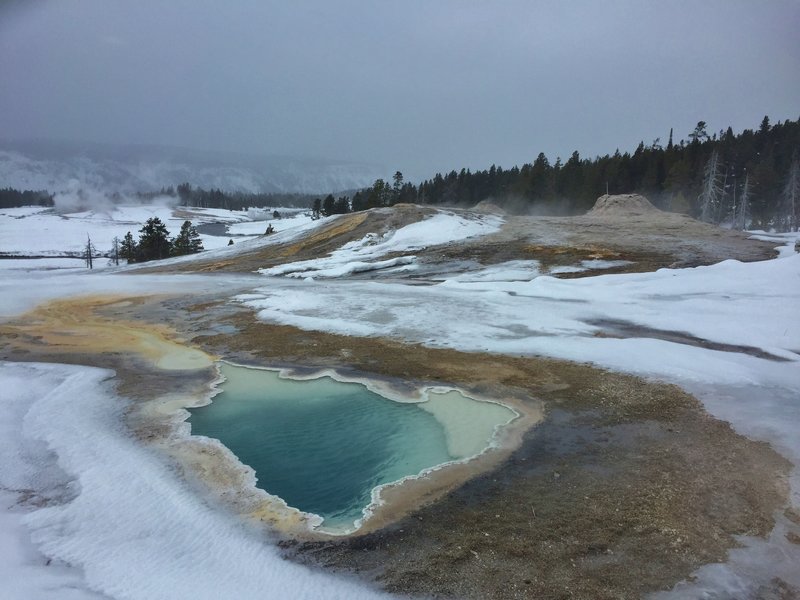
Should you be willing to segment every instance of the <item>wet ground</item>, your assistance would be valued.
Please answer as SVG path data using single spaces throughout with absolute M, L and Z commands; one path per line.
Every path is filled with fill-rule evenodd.
M 523 402 L 544 403 L 546 421 L 528 431 L 519 449 L 497 466 L 419 507 L 386 528 L 343 541 L 283 544 L 292 558 L 360 574 L 391 591 L 456 598 L 576 597 L 589 598 L 635 598 L 648 591 L 667 589 L 702 564 L 723 559 L 738 534 L 765 535 L 772 527 L 772 513 L 786 502 L 789 463 L 765 444 L 749 441 L 733 432 L 727 424 L 710 418 L 696 399 L 674 387 L 565 362 L 434 350 L 380 339 L 347 338 L 261 324 L 245 312 L 236 311 L 226 318 L 218 311 L 216 318 L 236 325 L 237 336 L 201 335 L 193 340 L 210 350 L 231 352 L 251 361 L 292 362 L 302 356 L 305 364 L 320 366 L 342 365 L 379 376 L 416 380 L 454 382 L 485 395 L 512 396 Z
M 118 372 L 120 394 L 147 400 L 160 391 L 198 393 L 213 375 L 202 370 L 187 378 L 186 372 L 164 372 L 154 368 L 160 354 L 152 351 L 154 337 L 170 346 L 183 338 L 201 351 L 243 362 L 273 366 L 301 364 L 308 370 L 329 367 L 408 385 L 420 382 L 454 384 L 485 397 L 508 399 L 533 410 L 545 409 L 545 421 L 529 428 L 514 452 L 416 496 L 363 535 L 341 540 L 310 542 L 286 533 L 282 547 L 292 559 L 356 574 L 393 592 L 458 598 L 635 598 L 648 591 L 669 588 L 703 564 L 724 559 L 726 550 L 736 545 L 734 535 L 765 535 L 772 528 L 774 512 L 786 505 L 789 463 L 765 444 L 753 442 L 735 433 L 729 426 L 708 416 L 698 401 L 675 387 L 561 361 L 436 350 L 377 338 L 351 338 L 259 323 L 248 310 L 211 299 L 200 304 L 174 298 L 60 302 L 0 328 L 2 359 L 47 360 L 111 367 Z M 143 439 L 158 446 L 171 429 L 144 428 L 134 420 L 131 424 Z M 177 462 L 200 491 L 225 506 L 225 498 L 202 491 L 203 478 L 193 477 L 194 470 L 208 465 Z M 129 346 L 126 351 L 110 352 L 115 321 Z M 241 513 L 253 508 L 250 504 L 227 507 Z M 214 472 L 235 487 L 237 478 Z
M 644 215 L 615 215 L 567 217 L 542 217 L 507 215 L 501 229 L 492 235 L 414 251 L 423 273 L 439 273 L 446 265 L 449 273 L 453 273 L 453 264 L 491 265 L 510 260 L 533 259 L 540 261 L 544 269 L 577 265 L 580 261 L 594 259 L 631 261 L 629 265 L 610 268 L 607 273 L 645 272 L 667 267 L 685 267 L 711 264 L 727 259 L 746 261 L 762 260 L 775 257 L 774 243 L 749 239 L 747 233 L 723 229 L 699 222 L 684 215 L 657 211 Z M 367 233 L 382 233 L 410 224 L 433 214 L 433 209 L 414 205 L 398 205 L 393 207 L 345 215 L 327 223 L 300 240 L 267 246 L 243 253 L 234 260 L 199 259 L 195 262 L 172 266 L 170 270 L 249 272 L 283 263 L 322 257 L 352 240 L 362 239 Z M 597 273 L 559 273 L 562 278 L 581 277 Z M 162 271 L 164 267 L 152 266 L 147 270 Z M 381 277 L 380 273 L 371 273 L 365 277 Z M 451 209 L 455 212 L 470 212 Z
M 766 444 L 750 441 L 706 413 L 699 401 L 676 387 L 569 362 L 434 349 L 387 339 L 339 336 L 258 322 L 251 311 L 210 294 L 207 298 L 164 298 L 57 303 L 0 327 L 0 359 L 45 360 L 112 367 L 118 372 L 120 392 L 135 399 L 148 400 L 160 390 L 200 393 L 212 374 L 201 370 L 191 377 L 179 373 L 158 373 L 153 345 L 182 344 L 241 363 L 306 369 L 334 368 L 347 375 L 375 377 L 400 388 L 444 382 L 486 397 L 503 399 L 546 416 L 539 425 L 525 428 L 512 451 L 423 491 L 356 537 L 313 541 L 286 533 L 282 543 L 288 558 L 352 574 L 392 591 L 427 597 L 478 598 L 637 598 L 650 591 L 668 589 L 703 564 L 724 559 L 739 535 L 763 536 L 771 530 L 775 513 L 787 505 L 789 463 Z M 669 265 L 706 264 L 725 258 L 755 260 L 773 256 L 772 245 L 668 215 L 636 225 L 609 218 L 510 218 L 501 231 L 481 240 L 433 248 L 419 254 L 425 264 L 493 264 L 507 260 L 538 259 L 546 266 L 572 265 L 583 259 L 632 260 L 623 270 L 648 270 Z M 203 260 L 180 269 L 242 271 L 321 255 L 378 227 L 394 227 L 418 219 L 430 209 L 404 207 L 394 212 L 361 213 L 334 221 L 297 243 L 266 247 L 237 259 Z M 134 418 L 130 426 L 156 446 L 170 427 L 144 429 Z M 763 598 L 794 598 L 798 592 L 778 580 Z M 621 323 L 605 323 L 606 335 L 640 335 Z M 212 500 L 240 513 L 244 510 L 216 497 Z M 176 462 L 190 477 L 194 466 Z M 684 336 L 679 343 L 702 344 Z M 202 494 L 202 479 L 191 479 Z M 660 332 L 673 338 L 681 332 Z

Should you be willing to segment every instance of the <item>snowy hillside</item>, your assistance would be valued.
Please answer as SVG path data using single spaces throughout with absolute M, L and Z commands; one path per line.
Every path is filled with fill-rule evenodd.
M 386 177 L 385 168 L 375 165 L 318 159 L 240 155 L 151 146 L 114 146 L 93 144 L 30 142 L 25 143 L 0 141 L 0 186 L 58 192 L 67 188 L 76 180 L 84 187 L 122 192 L 149 191 L 188 182 L 197 187 L 256 193 L 261 192 L 327 193 L 364 187 L 373 183 L 376 178 Z

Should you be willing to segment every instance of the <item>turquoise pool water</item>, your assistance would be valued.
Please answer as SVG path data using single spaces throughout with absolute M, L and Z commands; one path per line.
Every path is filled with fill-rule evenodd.
M 326 376 L 310 380 L 283 379 L 274 371 L 250 368 L 221 363 L 220 368 L 226 380 L 210 405 L 189 410 L 192 433 L 218 439 L 244 463 L 255 470 L 259 487 L 281 498 L 291 507 L 323 517 L 325 529 L 350 529 L 370 503 L 373 489 L 443 463 L 476 454 L 487 447 L 496 425 L 509 421 L 515 414 L 504 406 L 471 400 L 456 392 L 431 395 L 431 402 L 405 403 L 390 400 L 357 383 L 343 383 Z M 476 405 L 490 416 L 474 411 Z M 476 432 L 475 421 L 482 421 Z

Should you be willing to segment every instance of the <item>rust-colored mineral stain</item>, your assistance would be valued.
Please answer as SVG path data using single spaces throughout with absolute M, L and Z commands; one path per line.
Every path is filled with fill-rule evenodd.
M 48 351 L 55 353 L 134 353 L 160 369 L 175 370 L 190 370 L 208 368 L 216 359 L 203 351 L 184 345 L 175 331 L 164 325 L 130 321 L 104 316 L 99 312 L 104 309 L 123 309 L 133 304 L 145 302 L 140 298 L 127 298 L 119 296 L 87 296 L 47 302 L 32 310 L 5 326 L 6 331 L 14 336 L 14 345 L 30 350 L 46 346 Z

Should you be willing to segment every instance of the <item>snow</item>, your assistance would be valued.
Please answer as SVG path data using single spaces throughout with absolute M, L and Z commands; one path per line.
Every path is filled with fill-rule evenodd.
M 100 271 L 78 270 L 6 270 L 0 278 L 0 319 L 20 315 L 40 303 L 54 299 L 99 294 L 137 295 L 162 293 L 183 295 L 192 294 L 198 295 L 212 291 L 218 292 L 222 290 L 232 293 L 251 288 L 264 279 L 254 275 L 240 275 L 220 277 L 213 275 L 181 274 L 144 274 L 133 277 L 128 274 L 129 268 L 108 268 Z
M 502 282 L 529 281 L 542 275 L 543 270 L 538 260 L 512 260 L 461 274 L 450 276 L 447 280 L 451 282 L 467 283 L 474 282 Z M 584 272 L 588 270 L 597 270 L 608 269 L 628 265 L 632 262 L 623 260 L 612 261 L 597 259 L 581 261 L 580 266 L 568 266 L 554 267 L 546 271 L 552 275 L 566 273 L 573 273 Z
M 272 285 L 254 290 L 261 298 L 248 297 L 243 303 L 259 311 L 262 319 L 343 334 L 357 330 L 366 335 L 401 337 L 410 341 L 471 351 L 550 355 L 648 375 L 677 376 L 704 381 L 750 383 L 755 377 L 749 370 L 773 363 L 739 353 L 714 351 L 646 337 L 645 333 L 630 340 L 594 337 L 602 328 L 598 320 L 620 321 L 640 327 L 682 332 L 717 343 L 757 347 L 790 362 L 774 363 L 777 370 L 796 369 L 800 321 L 793 317 L 800 302 L 800 254 L 785 259 L 747 264 L 729 260 L 713 266 L 677 270 L 663 269 L 654 273 L 610 275 L 571 280 L 542 276 L 529 281 L 463 281 L 460 275 L 435 286 L 411 286 L 395 283 L 346 281 L 308 286 Z M 372 324 L 363 314 L 364 305 L 380 311 L 384 318 Z
M 758 231 L 752 231 L 751 239 L 773 242 L 781 245 L 777 248 L 779 253 L 779 257 L 784 257 L 789 256 L 795 253 L 796 244 L 800 243 L 800 232 L 790 232 L 782 233 Z
M 0 485 L 6 489 L 61 490 L 62 497 L 44 503 L 18 504 L 13 510 L 0 513 L 0 548 L 3 552 L 0 583 L 4 598 L 11 600 L 37 598 L 97 599 L 95 592 L 114 598 L 152 600 L 237 598 L 370 598 L 379 596 L 362 585 L 283 560 L 274 546 L 253 536 L 229 516 L 214 510 L 201 501 L 163 460 L 128 435 L 119 423 L 126 404 L 114 395 L 108 380 L 114 373 L 96 368 L 32 363 L 0 363 L 0 385 L 6 392 L 0 402 L 4 467 L 0 472 Z M 24 528 L 28 530 L 37 550 L 26 539 Z
M 772 235 L 770 239 L 783 245 L 779 259 L 754 263 L 727 261 L 711 266 L 686 269 L 663 269 L 654 273 L 606 275 L 570 280 L 541 276 L 528 281 L 521 280 L 534 272 L 531 264 L 526 272 L 488 268 L 476 278 L 458 274 L 435 286 L 414 286 L 392 283 L 346 281 L 310 282 L 302 286 L 283 285 L 257 289 L 237 300 L 256 310 L 261 320 L 347 335 L 392 337 L 430 346 L 519 355 L 541 355 L 582 362 L 677 383 L 696 395 L 712 415 L 730 422 L 742 435 L 769 442 L 795 465 L 790 478 L 792 504 L 800 506 L 800 367 L 800 322 L 796 315 L 800 300 L 800 255 L 792 250 L 797 235 Z M 782 515 L 776 515 L 777 524 L 768 541 L 741 537 L 742 548 L 731 551 L 727 562 L 700 568 L 693 583 L 682 583 L 664 598 L 704 598 L 719 592 L 748 597 L 756 587 L 778 577 L 800 587 L 800 549 L 786 540 L 784 533 L 793 527 Z M 734 347 L 711 349 L 691 344 L 689 340 L 652 338 L 647 329 L 675 332 Z M 602 321 L 622 323 L 634 328 L 630 338 L 596 337 L 603 329 Z M 735 346 L 753 347 L 781 360 L 751 355 Z
M 10 259 L 0 259 L 0 272 L 8 270 L 39 271 L 46 270 L 86 270 L 85 259 L 77 258 L 70 258 L 54 257 L 52 258 L 30 259 L 8 258 Z M 95 258 L 93 268 L 102 268 L 109 265 L 109 260 L 105 258 Z
M 513 260 L 456 275 L 449 277 L 449 281 L 465 283 L 467 282 L 524 281 L 529 281 L 537 277 L 541 274 L 541 267 L 539 261 L 533 260 Z
M 311 216 L 302 212 L 287 213 L 285 209 L 281 209 L 282 218 L 278 219 L 272 218 L 270 209 L 259 214 L 254 211 L 248 211 L 248 216 L 254 219 L 253 221 L 241 222 L 229 225 L 228 232 L 233 235 L 263 235 L 268 225 L 272 225 L 273 229 L 276 233 L 302 225 L 310 224 L 314 221 Z
M 207 250 L 201 254 L 176 257 L 159 261 L 158 265 L 166 265 L 191 262 L 199 258 L 216 260 L 233 257 L 244 252 L 255 250 L 272 245 L 289 243 L 302 237 L 310 231 L 330 222 L 339 217 L 330 217 L 324 220 L 320 219 L 316 220 L 305 219 L 298 215 L 296 221 L 287 219 L 287 227 L 271 235 L 261 235 L 248 238 L 237 237 L 232 245 L 228 245 L 229 236 L 216 237 L 215 239 L 224 241 L 224 245 Z M 131 269 L 152 267 L 154 262 L 138 265 L 131 265 Z
M 277 276 L 281 275 L 300 278 L 311 277 L 331 278 L 365 271 L 410 264 L 414 261 L 414 256 L 406 256 L 402 262 L 387 261 L 377 262 L 379 258 L 391 253 L 403 253 L 412 252 L 458 240 L 489 234 L 497 231 L 503 222 L 500 217 L 485 215 L 477 215 L 471 218 L 444 211 L 440 211 L 428 218 L 381 235 L 374 233 L 367 234 L 364 238 L 350 242 L 323 258 L 293 262 L 260 270 L 264 275 Z
M 111 249 L 114 237 L 122 239 L 129 230 L 138 240 L 138 232 L 148 219 L 155 217 L 164 222 L 171 234 L 176 236 L 184 220 L 191 220 L 194 225 L 213 222 L 236 222 L 247 219 L 245 214 L 219 209 L 181 208 L 158 204 L 108 206 L 103 210 L 60 213 L 53 209 L 43 209 L 39 207 L 26 207 L 0 211 L 0 253 L 33 256 L 53 256 L 84 252 L 88 234 L 99 253 L 105 253 Z M 227 245 L 229 238 L 201 234 L 201 238 L 206 249 L 211 249 Z
M 401 270 L 416 269 L 415 254 L 424 248 L 495 231 L 503 221 L 496 216 L 475 217 L 441 211 L 428 219 L 393 231 L 356 240 L 326 256 L 262 271 L 276 277 L 219 274 L 131 276 L 134 266 L 98 270 L 51 268 L 64 259 L 0 260 L 0 318 L 16 315 L 47 299 L 90 293 L 201 293 L 223 290 L 266 321 L 352 336 L 386 336 L 433 347 L 568 359 L 676 383 L 696 395 L 711 414 L 727 421 L 743 435 L 768 442 L 796 465 L 790 479 L 793 504 L 800 505 L 800 356 L 800 255 L 792 251 L 799 234 L 752 233 L 782 246 L 781 259 L 752 263 L 726 261 L 712 266 L 632 274 L 608 274 L 565 280 L 543 274 L 537 261 L 513 261 L 447 276 L 426 286 L 389 281 L 349 281 L 346 276 L 366 269 Z M 363 587 L 283 561 L 268 542 L 255 540 L 227 517 L 200 502 L 160 457 L 127 436 L 118 418 L 126 406 L 104 382 L 112 373 L 96 369 L 57 365 L 0 363 L 0 498 L 8 509 L 0 512 L 0 595 L 11 598 L 93 598 L 96 591 L 117 598 L 218 598 L 220 588 L 230 597 L 362 597 L 372 594 Z M 800 549 L 786 542 L 784 532 L 793 526 L 780 517 L 768 541 L 746 538 L 725 563 L 699 569 L 696 583 L 679 585 L 672 597 L 702 597 L 709 589 L 745 597 L 754 584 L 777 575 L 797 586 Z M 6 209 L 0 212 L 0 251 L 14 246 L 21 253 L 58 248 L 91 223 L 108 234 L 165 207 L 129 207 L 108 216 L 95 212 L 60 216 L 40 208 Z M 316 221 L 301 216 L 272 221 L 278 232 L 201 254 L 205 257 L 222 257 L 299 238 L 330 219 Z M 239 221 L 241 215 L 199 211 L 198 221 L 227 221 L 243 231 L 267 224 Z M 617 261 L 587 261 L 569 268 L 590 270 L 617 267 Z M 33 489 L 46 503 L 23 502 L 22 489 Z M 711 348 L 691 343 L 691 336 L 713 343 Z M 178 257 L 164 263 L 190 261 L 198 257 Z M 49 226 L 47 237 L 35 232 Z
M 3 467 L 0 471 L 0 504 L 8 510 L 0 511 L 0 588 L 3 598 L 10 600 L 35 598 L 45 600 L 75 599 L 80 600 L 101 598 L 86 588 L 81 570 L 48 559 L 34 544 L 25 521 L 39 501 L 57 502 L 71 493 L 69 479 L 59 466 L 43 441 L 26 437 L 26 417 L 32 403 L 49 392 L 60 380 L 57 367 L 34 370 L 24 367 L 16 368 L 0 362 L 0 386 L 5 392 L 0 398 L 0 454 L 3 458 Z M 22 490 L 37 492 L 32 499 L 25 501 Z

